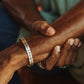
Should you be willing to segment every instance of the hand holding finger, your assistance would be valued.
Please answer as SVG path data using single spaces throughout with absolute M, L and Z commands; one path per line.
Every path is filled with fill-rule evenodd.
M 61 55 L 59 60 L 57 64 L 56 65 L 56 66 L 60 66 L 61 67 L 65 65 L 65 62 L 69 52 L 70 52 L 71 48 L 72 44 L 73 46 L 74 40 L 75 39 L 70 39 L 70 41 L 67 41 L 64 45 L 61 51 Z
M 45 69 L 50 70 L 52 69 L 55 64 L 56 64 L 60 57 L 60 46 L 56 46 L 53 51 L 51 56 L 46 60 L 46 64 Z
M 60 56 L 60 46 L 56 46 L 53 51 L 51 56 L 50 56 L 44 61 L 40 63 L 40 66 L 43 70 L 43 68 L 47 70 L 51 70 L 58 60 L 59 60 Z

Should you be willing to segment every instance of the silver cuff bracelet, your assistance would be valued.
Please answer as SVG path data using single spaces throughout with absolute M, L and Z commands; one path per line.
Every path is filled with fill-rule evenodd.
M 30 65 L 26 65 L 29 67 L 33 65 L 33 59 L 31 51 L 29 46 L 25 38 L 21 38 L 20 40 L 23 44 L 27 53 Z

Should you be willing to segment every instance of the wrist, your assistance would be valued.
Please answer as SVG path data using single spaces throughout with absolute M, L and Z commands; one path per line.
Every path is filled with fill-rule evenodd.
M 9 55 L 11 59 L 10 59 L 10 66 L 12 66 L 13 70 L 15 70 L 15 71 L 26 65 L 29 64 L 28 59 L 24 46 L 22 45 L 22 43 L 19 42 L 19 43 L 16 43 L 15 45 L 11 46 L 12 50 L 11 52 L 9 52 Z M 13 46 L 14 46 L 14 47 Z M 13 48 L 12 47 L 13 47 Z
M 10 57 L 5 49 L 4 51 L 0 52 L 0 83 L 3 84 L 7 84 L 12 77 L 15 71 L 12 65 L 11 64 Z

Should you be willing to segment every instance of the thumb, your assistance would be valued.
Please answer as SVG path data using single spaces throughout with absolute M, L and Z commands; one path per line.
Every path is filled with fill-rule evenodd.
M 38 63 L 46 59 L 49 55 L 48 53 L 43 53 L 45 54 L 41 54 L 33 57 L 34 59 L 34 64 L 37 63 Z
M 44 63 L 42 63 L 45 69 L 47 70 L 51 70 L 55 65 L 58 61 L 60 57 L 60 46 L 56 46 L 53 51 L 51 56 L 47 59 L 45 59 L 47 60 L 43 62 L 45 62 L 45 66 Z
M 48 36 L 52 36 L 56 33 L 55 29 L 51 26 L 45 21 L 36 21 L 33 26 L 33 28 L 35 31 L 39 31 L 40 32 L 44 35 Z

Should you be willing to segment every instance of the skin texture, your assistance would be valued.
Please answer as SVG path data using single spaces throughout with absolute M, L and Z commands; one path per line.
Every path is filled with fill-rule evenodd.
M 83 1 L 81 2 L 65 14 L 58 19 L 58 20 L 51 25 L 55 28 L 56 28 L 57 32 L 56 35 L 55 35 L 52 37 L 45 37 L 41 35 L 37 36 L 37 35 L 32 36 L 32 37 L 30 36 L 29 38 L 30 42 L 29 40 L 30 47 L 33 46 L 35 46 L 36 48 L 35 54 L 34 52 L 35 56 L 36 55 L 40 54 L 44 52 L 46 53 L 52 50 L 52 48 L 56 45 L 62 45 L 65 41 L 71 37 L 76 38 L 74 37 L 78 37 L 82 40 L 84 39 L 82 38 L 84 34 L 83 32 L 84 30 L 83 26 L 84 28 L 84 23 L 83 25 L 84 21 L 84 14 L 83 5 L 84 1 Z M 32 48 L 32 52 L 34 51 L 32 47 L 31 50 Z M 38 43 L 39 43 L 37 47 L 36 47 L 37 44 Z M 31 42 L 33 41 L 34 43 Z M 38 52 L 39 50 L 39 54 Z
M 84 34 L 84 27 L 83 29 L 84 25 L 84 1 L 81 1 L 81 2 L 65 14 L 61 17 L 55 22 L 52 25 L 57 31 L 56 35 L 52 36 L 54 37 L 45 37 L 42 35 L 33 35 L 29 37 L 26 38 L 27 41 L 31 49 L 34 61 L 34 63 L 36 63 L 42 61 L 48 57 L 52 49 L 57 45 L 63 45 L 67 39 L 69 39 L 71 37 L 78 37 L 82 39 L 82 38 Z M 1 64 L 1 68 L 2 67 L 1 70 L 2 74 L 1 72 L 0 78 L 1 82 L 0 82 L 1 84 L 5 84 L 8 83 L 8 82 L 12 76 L 14 72 L 15 71 L 24 66 L 28 64 L 29 64 L 27 57 L 27 55 L 24 48 L 21 44 L 22 43 L 18 43 L 8 48 L 1 52 L 0 53 L 0 57 L 2 57 L 4 59 Z M 5 72 L 8 70 L 9 71 L 6 67 L 5 69 L 4 66 L 7 65 L 7 67 L 13 68 L 10 70 L 10 75 L 8 72 L 5 76 Z M 4 79 L 4 80 L 2 79 L 3 77 Z M 8 56 L 8 60 L 7 58 Z M 2 60 L 1 58 L 0 60 Z M 5 79 L 5 83 L 4 81 Z M 64 31 L 66 32 L 63 32 Z
M 81 48 L 81 43 L 79 39 L 78 38 L 74 39 L 72 38 L 70 39 L 66 42 L 62 48 L 60 46 L 56 46 L 53 50 L 52 54 L 44 61 L 41 62 L 42 66 L 43 64 L 43 69 L 51 70 L 53 67 L 53 66 L 57 65 L 55 66 L 60 66 L 61 67 L 63 65 L 68 65 L 72 63 L 70 62 L 75 62 L 76 60 L 77 54 L 79 50 L 80 46 Z M 46 77 L 46 75 L 41 76 L 41 78 L 39 78 L 40 75 L 39 74 L 38 77 L 37 76 L 37 74 L 34 73 L 36 72 L 34 72 L 28 68 L 26 67 L 23 68 L 19 69 L 18 72 L 22 82 L 22 84 L 38 84 L 38 79 L 40 79 L 40 81 L 41 81 L 45 80 L 44 79 L 45 76 L 46 78 L 47 79 L 49 84 L 52 84 L 49 82 L 49 78 Z M 57 79 L 58 80 L 56 77 L 59 77 L 56 75 L 55 77 L 55 82 L 53 83 L 57 83 Z M 53 76 L 49 76 L 52 77 L 53 79 Z M 37 79 L 35 79 L 36 77 L 38 78 Z M 45 81 L 44 84 L 46 84 Z M 50 81 L 52 80 L 51 78 Z M 23 77 L 24 75 L 24 79 Z M 41 82 L 39 82 L 41 83 L 43 82 Z M 63 60 L 65 61 L 62 61 Z
M 22 25 L 22 23 L 25 28 L 26 26 L 26 28 L 31 30 L 35 32 L 36 31 L 40 31 L 43 35 L 50 36 L 54 35 L 56 32 L 54 28 L 47 23 L 39 13 L 38 10 L 37 10 L 33 0 L 20 0 L 22 1 L 18 0 L 2 0 L 3 4 L 3 5 L 11 15 L 11 17 L 12 15 L 14 19 Z M 62 62 L 63 64 L 59 66 L 63 66 L 65 64 Z M 47 67 L 46 69 L 48 70 Z
M 3 4 L 3 5 L 15 20 L 23 26 L 30 30 L 36 32 L 34 31 L 38 31 L 42 33 L 43 35 L 50 36 L 54 35 L 56 32 L 54 28 L 46 22 L 43 18 L 39 13 L 37 10 L 33 0 L 2 0 Z M 54 64 L 58 62 L 58 60 L 59 60 L 57 54 L 56 57 L 56 61 L 53 57 L 53 55 L 52 56 L 49 57 L 49 58 L 42 62 L 42 64 L 45 68 L 47 70 L 51 70 L 53 68 Z M 55 65 L 57 66 L 62 66 L 67 64 L 60 61 L 61 62 Z M 70 60 L 69 59 L 70 63 L 68 63 L 68 66 L 71 62 L 71 59 Z M 56 53 L 55 52 L 55 50 L 53 51 L 54 53 L 52 54 Z M 60 60 L 61 58 L 60 57 L 62 56 L 59 56 Z M 61 54 L 65 54 L 63 53 L 65 52 L 61 53 Z M 52 61 L 49 60 L 53 59 L 52 60 Z M 62 63 L 64 64 L 60 64 L 62 65 L 59 64 Z M 23 71 L 24 73 L 24 68 Z M 44 55 L 46 55 L 45 53 Z M 63 61 L 65 62 L 65 60 Z M 67 50 L 66 51 L 67 53 Z M 66 57 L 65 58 L 66 60 Z
M 12 77 L 15 71 L 28 64 L 29 64 L 27 55 L 23 45 L 21 44 L 23 43 L 18 42 L 20 43 L 17 43 L 10 47 L 1 52 L 0 53 L 0 73 L 1 71 L 0 76 L 0 84 L 7 84 Z M 33 56 L 34 62 L 34 63 L 44 60 L 46 58 L 47 54 L 43 54 L 45 55 Z M 19 70 L 20 74 L 21 72 L 20 71 L 22 70 Z M 30 72 L 30 74 L 34 74 L 32 73 Z M 27 83 L 25 80 L 23 83 L 26 82 Z
M 27 39 L 31 41 L 28 42 L 30 45 L 32 52 L 34 52 L 33 48 L 31 46 L 34 46 L 35 48 L 35 53 L 33 54 L 37 55 L 40 54 L 45 53 L 49 55 L 48 51 L 49 52 L 55 47 L 53 46 L 60 45 L 61 47 L 62 43 L 63 45 L 65 41 L 71 37 L 75 38 L 73 37 L 78 37 L 82 40 L 83 40 L 82 36 L 84 35 L 83 30 L 84 32 L 84 26 L 83 22 L 84 24 L 83 17 L 84 19 L 83 15 L 84 17 L 83 10 L 84 12 L 83 7 L 83 5 L 84 1 L 81 2 L 65 14 L 58 19 L 58 20 L 51 25 L 55 28 L 56 28 L 57 32 L 56 35 L 55 35 L 52 37 L 45 37 L 41 35 L 37 36 L 39 35 L 36 35 L 32 36 L 32 39 L 31 36 Z M 38 52 L 39 50 L 39 54 Z M 63 32 L 64 31 L 66 32 Z M 38 43 L 40 44 L 37 44 Z
M 35 4 L 33 0 L 2 0 L 3 5 L 11 15 L 19 24 L 23 26 L 29 30 L 34 31 L 38 31 L 45 35 L 50 36 L 54 35 L 55 33 L 55 29 L 47 23 L 44 19 L 40 14 L 37 9 Z
M 55 66 L 60 66 L 61 67 L 65 65 L 69 65 L 72 63 L 70 62 L 75 62 L 76 60 L 76 56 L 77 58 L 78 51 L 81 46 L 81 44 L 82 44 L 78 38 L 74 39 L 72 38 L 70 39 L 66 42 L 62 48 L 60 46 L 56 46 L 53 50 L 53 51 L 50 57 L 47 57 L 49 58 L 42 62 L 42 63 L 44 67 L 44 69 L 51 70 L 55 64 Z

